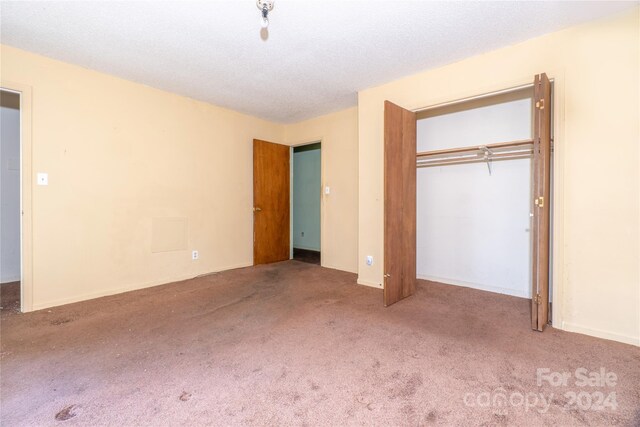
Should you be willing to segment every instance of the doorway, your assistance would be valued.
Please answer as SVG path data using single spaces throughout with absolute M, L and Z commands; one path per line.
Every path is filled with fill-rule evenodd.
M 20 93 L 0 89 L 0 146 L 0 195 L 1 199 L 0 208 L 0 306 L 2 311 L 11 311 L 20 312 L 21 308 L 21 214 L 21 145 L 20 141 L 21 133 L 21 104 Z
M 316 142 L 310 144 L 294 147 L 292 155 L 292 198 L 291 202 L 292 220 L 292 258 L 298 261 L 321 265 L 321 142 Z

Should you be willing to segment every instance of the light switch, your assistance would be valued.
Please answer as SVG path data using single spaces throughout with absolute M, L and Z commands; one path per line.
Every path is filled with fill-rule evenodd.
M 48 174 L 46 173 L 37 173 L 37 184 L 40 185 L 44 186 L 48 185 Z
M 330 188 L 329 186 L 325 186 L 325 194 L 328 195 L 330 194 Z

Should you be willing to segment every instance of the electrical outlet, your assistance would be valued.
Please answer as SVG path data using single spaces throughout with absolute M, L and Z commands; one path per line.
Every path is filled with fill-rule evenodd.
M 198 260 L 199 256 L 199 254 L 197 250 L 193 250 L 195 251 L 192 251 L 192 260 Z
M 373 264 L 373 256 L 366 256 L 366 265 L 368 266 L 372 266 Z

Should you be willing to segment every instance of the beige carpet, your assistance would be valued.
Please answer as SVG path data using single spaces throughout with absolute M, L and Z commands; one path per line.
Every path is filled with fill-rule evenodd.
M 201 278 L 27 314 L 3 310 L 1 321 L 1 421 L 2 426 L 40 425 L 486 425 L 638 425 L 640 401 L 640 348 L 550 329 L 543 333 L 529 331 L 529 304 L 523 299 L 420 281 L 416 296 L 384 309 L 380 290 L 355 285 L 355 275 L 293 261 L 273 265 L 230 271 Z M 602 386 L 578 386 L 575 370 L 614 372 L 617 379 Z M 536 368 L 572 374 L 565 387 L 536 383 Z M 580 396 L 580 402 L 573 402 L 572 393 Z

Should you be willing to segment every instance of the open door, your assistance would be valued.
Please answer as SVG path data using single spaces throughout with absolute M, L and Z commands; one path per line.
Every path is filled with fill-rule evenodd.
M 254 265 L 263 264 L 287 260 L 290 258 L 290 147 L 284 145 L 258 140 L 253 140 L 253 158 L 254 230 Z
M 549 320 L 549 254 L 550 232 L 550 183 L 551 131 L 551 85 L 545 73 L 535 76 L 534 87 L 534 126 L 532 176 L 532 192 L 534 199 L 532 233 L 532 300 L 531 304 L 532 326 L 534 330 L 543 331 Z
M 416 286 L 416 122 L 415 113 L 402 108 L 386 100 L 384 122 L 384 305 L 388 306 L 413 294 Z

